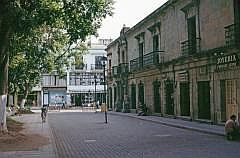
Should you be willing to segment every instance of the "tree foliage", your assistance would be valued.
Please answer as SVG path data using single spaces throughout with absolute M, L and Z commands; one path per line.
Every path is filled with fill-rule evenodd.
M 2 31 L 4 26 L 9 28 L 11 33 L 8 38 L 11 40 L 9 47 L 10 59 L 10 88 L 14 88 L 22 82 L 27 81 L 34 78 L 36 81 L 28 82 L 35 84 L 39 76 L 44 71 L 48 71 L 56 68 L 61 72 L 62 67 L 67 64 L 67 58 L 74 55 L 77 59 L 80 52 L 83 52 L 84 48 L 81 42 L 89 35 L 96 34 L 97 29 L 100 27 L 102 19 L 112 14 L 112 8 L 113 0 L 33 0 L 4 0 L 0 2 L 0 23 L 3 22 L 0 28 Z M 4 53 L 9 53 L 5 51 Z
M 113 0 L 1 0 L 0 3 L 0 95 L 6 95 L 7 91 L 8 72 L 9 56 L 11 60 L 10 73 L 12 83 L 10 84 L 10 88 L 19 83 L 24 85 L 23 81 L 30 83 L 36 81 L 30 81 L 31 78 L 37 78 L 36 75 L 39 75 L 39 72 L 52 69 L 55 64 L 61 67 L 61 64 L 66 64 L 66 59 L 71 53 L 76 55 L 78 49 L 83 48 L 78 44 L 85 40 L 87 36 L 96 34 L 97 29 L 100 27 L 102 19 L 109 15 L 112 15 L 112 10 Z M 77 44 L 77 49 L 72 47 Z M 2 120 L 1 115 L 0 120 Z

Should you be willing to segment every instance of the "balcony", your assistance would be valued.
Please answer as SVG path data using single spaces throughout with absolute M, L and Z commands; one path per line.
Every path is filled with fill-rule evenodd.
M 200 52 L 200 38 L 197 38 L 193 40 L 188 40 L 181 42 L 181 48 L 182 56 L 187 56 L 195 54 Z
M 91 70 L 103 70 L 103 65 L 101 64 L 91 64 Z
M 127 74 L 129 72 L 128 63 L 122 63 L 117 66 L 112 67 L 112 75 L 114 76 L 118 76 L 123 74 Z
M 156 66 L 163 62 L 163 56 L 162 56 L 159 54 L 164 52 L 162 51 L 156 51 L 149 53 L 143 56 L 143 66 L 144 68 L 147 67 L 155 65 Z
M 164 51 L 156 51 L 146 54 L 141 58 L 141 57 L 134 59 L 130 61 L 130 70 L 131 72 L 142 69 L 148 68 L 153 66 L 157 66 L 164 62 L 164 57 L 163 55 Z
M 129 71 L 128 67 L 128 63 L 123 63 L 119 64 L 119 68 L 118 66 L 119 69 L 119 73 L 124 74 L 128 73 Z
M 139 69 L 139 58 L 137 58 L 130 61 L 130 70 L 131 72 L 135 71 Z
M 57 79 L 51 80 L 50 78 L 50 80 L 45 77 L 47 76 L 44 76 L 42 83 L 42 87 L 48 87 L 57 88 L 66 87 L 67 86 L 67 82 L 66 79 Z
M 225 37 L 226 45 L 230 47 L 233 46 L 239 47 L 240 45 L 240 24 L 231 24 L 233 25 L 226 26 L 225 29 Z

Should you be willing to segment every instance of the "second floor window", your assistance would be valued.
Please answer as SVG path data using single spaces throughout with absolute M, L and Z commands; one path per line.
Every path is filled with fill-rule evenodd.
M 153 38 L 153 51 L 159 51 L 159 35 L 154 35 Z
M 102 69 L 103 68 L 102 66 L 101 59 L 102 61 L 102 56 L 95 56 L 95 69 Z
M 187 20 L 188 37 L 188 41 L 189 53 L 195 53 L 196 51 L 196 19 L 194 15 L 193 17 L 192 17 L 188 19 Z
M 120 64 L 120 48 L 118 48 L 118 53 L 117 51 L 118 59 L 117 57 L 118 61 L 118 64 Z
M 122 63 L 125 63 L 125 53 L 126 52 L 122 51 Z
M 140 59 L 139 63 L 140 67 L 143 67 L 143 57 L 144 47 L 144 43 L 139 43 L 139 61 Z
M 109 63 L 108 67 L 108 71 L 111 73 L 112 66 L 111 61 L 110 59 L 108 62 Z

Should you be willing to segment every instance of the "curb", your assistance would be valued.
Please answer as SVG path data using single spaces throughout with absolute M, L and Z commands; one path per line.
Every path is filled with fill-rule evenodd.
M 161 121 L 159 121 L 148 119 L 147 116 L 143 116 L 147 118 L 144 118 L 135 116 L 121 114 L 119 113 L 110 112 L 109 114 L 113 115 L 124 116 L 137 119 L 141 120 L 155 123 L 165 125 L 167 126 L 179 128 L 189 130 L 195 131 L 207 134 L 215 135 L 220 136 L 225 136 L 225 134 L 221 132 L 218 132 L 204 129 L 196 127 L 186 126 L 172 123 Z

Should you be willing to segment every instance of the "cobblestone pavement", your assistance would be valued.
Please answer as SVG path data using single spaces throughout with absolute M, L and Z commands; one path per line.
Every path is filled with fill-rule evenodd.
M 109 115 L 109 124 L 104 123 L 104 113 L 72 113 L 70 112 L 66 113 L 62 112 L 60 113 L 53 113 L 49 114 L 49 122 L 56 145 L 59 158 L 217 158 L 236 158 L 240 157 L 240 142 L 231 142 L 226 140 L 221 136 L 207 134 L 179 128 L 171 127 L 147 121 L 121 116 L 113 115 Z
M 155 116 L 138 116 L 137 114 L 131 113 L 114 112 L 110 111 L 112 112 L 107 112 L 113 115 L 117 115 L 139 119 L 156 123 L 174 127 L 188 129 L 188 130 L 192 130 L 209 134 L 212 134 L 221 136 L 225 136 L 224 127 L 224 125 L 217 125 L 206 123 L 194 121 L 186 120 L 184 120 L 180 118 L 174 119 L 176 118 L 171 118 Z

